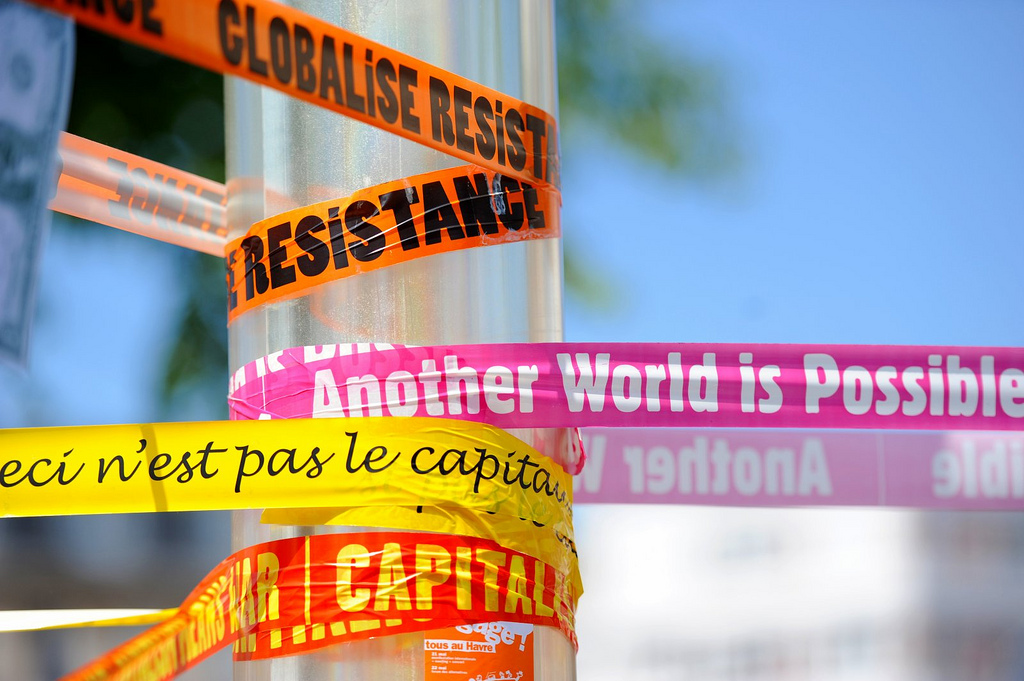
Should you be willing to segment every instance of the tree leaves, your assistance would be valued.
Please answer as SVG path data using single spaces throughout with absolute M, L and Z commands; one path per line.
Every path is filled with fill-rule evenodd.
M 714 66 L 681 54 L 678 45 L 668 45 L 655 41 L 639 20 L 646 9 L 645 3 L 615 2 L 611 0 L 562 0 L 557 3 L 558 59 L 561 123 L 566 146 L 594 144 L 601 138 L 611 139 L 623 149 L 676 174 L 693 178 L 712 178 L 732 170 L 736 163 L 735 138 L 726 110 L 724 81 Z M 571 162 L 572 153 L 564 155 Z

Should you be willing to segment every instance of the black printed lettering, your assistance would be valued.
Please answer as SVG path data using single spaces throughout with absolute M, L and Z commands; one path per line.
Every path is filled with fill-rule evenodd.
M 292 58 L 291 39 L 287 23 L 280 17 L 276 16 L 271 19 L 269 27 L 270 61 L 275 76 L 281 83 L 290 83 L 292 76 Z
M 99 460 L 99 468 L 97 480 L 98 483 L 103 483 L 110 469 L 117 463 L 118 465 L 118 470 L 117 474 L 122 482 L 128 482 L 136 473 L 141 465 L 141 461 L 136 463 L 130 472 L 126 473 L 126 463 L 124 459 L 121 455 L 114 455 L 108 464 L 103 456 Z
M 347 242 L 348 250 L 356 260 L 363 262 L 370 262 L 382 255 L 386 247 L 386 241 L 383 231 L 367 220 L 380 214 L 380 210 L 374 203 L 364 200 L 358 200 L 350 204 L 345 211 L 345 223 L 347 230 L 361 241 Z
M 526 126 L 532 135 L 533 168 L 533 176 L 539 179 L 544 176 L 543 158 L 545 151 L 544 139 L 546 131 L 546 125 L 544 120 L 531 114 L 527 114 L 526 119 Z
M 344 101 L 341 88 L 340 77 L 335 48 L 335 43 L 333 38 L 329 36 L 324 36 L 321 51 L 321 68 L 319 97 L 324 100 L 328 99 L 328 95 L 332 92 L 334 101 L 339 105 L 343 105 Z
M 361 113 L 365 113 L 365 101 L 364 97 L 356 92 L 354 80 L 353 46 L 347 42 L 343 44 L 343 58 L 345 77 L 345 95 L 348 107 L 353 110 Z
M 547 143 L 547 149 L 544 179 L 556 187 L 560 187 L 560 175 L 557 130 L 553 124 L 548 126 Z
M 295 24 L 294 29 L 295 68 L 296 84 L 299 90 L 309 93 L 316 92 L 316 73 L 313 64 L 313 59 L 315 52 L 314 39 L 309 29 L 300 24 Z
M 231 0 L 221 0 L 218 7 L 218 28 L 221 52 L 225 59 L 234 66 L 240 65 L 242 59 L 244 46 L 243 41 L 238 35 L 229 34 L 229 25 L 240 26 L 241 21 L 237 5 Z
M 412 90 L 418 86 L 418 72 L 410 67 L 400 64 L 398 77 L 401 108 L 402 128 L 415 134 L 420 134 L 420 118 L 412 113 L 415 102 L 414 94 Z
M 365 468 L 369 473 L 378 473 L 385 470 L 395 463 L 401 454 L 397 453 L 385 464 L 374 467 L 373 465 L 381 461 L 387 457 L 387 448 L 382 446 L 374 446 L 363 455 L 360 461 L 355 452 L 359 432 L 345 432 L 350 439 L 350 445 L 345 464 L 346 469 L 350 474 L 354 474 Z
M 210 440 L 204 449 L 197 451 L 197 454 L 201 454 L 202 458 L 200 464 L 200 471 L 203 478 L 210 479 L 219 472 L 219 468 L 212 471 L 207 470 L 210 455 L 214 453 L 225 453 L 229 450 L 226 448 L 213 449 L 214 442 Z
M 157 202 L 155 197 L 151 197 L 151 181 L 145 170 L 141 168 L 135 168 L 131 171 L 133 186 L 133 193 L 130 205 L 133 218 L 143 224 L 149 225 Z
M 441 182 L 436 181 L 426 183 L 422 186 L 424 209 L 424 233 L 425 243 L 429 245 L 441 243 L 442 239 L 442 230 L 446 230 L 450 239 L 455 240 L 464 238 L 465 234 Z
M 455 85 L 453 90 L 454 100 L 454 117 L 455 139 L 457 148 L 468 153 L 475 153 L 474 138 L 468 133 L 469 121 L 469 109 L 472 102 L 472 95 L 470 91 Z
M 134 16 L 134 3 L 130 0 L 113 0 L 114 11 L 118 18 L 124 23 L 130 23 Z
M 11 460 L 0 466 L 0 486 L 8 488 L 15 486 L 24 480 L 24 477 L 18 480 L 9 480 L 9 478 L 17 475 L 23 466 L 19 460 Z
M 155 212 L 157 223 L 166 227 L 171 226 L 179 222 L 184 212 L 184 200 L 182 191 L 177 191 L 177 179 L 168 177 L 162 184 L 158 196 L 158 204 Z
M 64 476 L 66 461 L 62 461 L 58 466 L 57 477 L 59 485 L 67 485 L 74 481 L 85 467 L 84 463 L 80 465 L 73 476 L 69 479 L 65 479 Z M 66 452 L 62 455 L 65 459 L 67 457 L 72 453 L 73 449 Z
M 452 121 L 449 113 L 451 106 L 451 98 L 446 83 L 432 75 L 429 80 L 429 96 L 432 138 L 449 146 L 455 144 L 455 138 Z
M 142 0 L 141 5 L 141 25 L 144 31 L 160 36 L 163 35 L 163 30 L 162 22 L 151 15 L 155 5 L 156 0 Z
M 172 458 L 170 454 L 166 453 L 158 453 L 150 462 L 148 468 L 149 477 L 155 481 L 162 481 L 172 476 L 177 468 L 173 469 L 169 472 L 165 474 L 160 473 L 171 464 Z
M 307 277 L 314 277 L 325 271 L 330 261 L 331 255 L 325 243 L 315 236 L 315 233 L 325 230 L 325 223 L 317 215 L 307 215 L 297 223 L 295 233 L 295 241 L 298 247 L 306 254 L 297 258 L 296 264 L 300 272 Z
M 294 265 L 283 266 L 288 259 L 287 252 L 287 244 L 291 237 L 291 225 L 289 221 L 269 228 L 267 234 L 267 259 L 269 266 L 269 271 L 271 288 L 279 288 L 295 282 L 296 278 Z
M 480 485 L 483 480 L 491 480 L 498 474 L 500 467 L 497 457 L 486 452 L 486 449 L 478 448 L 475 451 L 479 453 L 480 457 L 475 465 L 468 468 L 463 467 L 462 471 L 463 475 L 474 474 L 474 493 L 479 493 L 479 489 Z M 486 464 L 491 464 L 491 471 L 488 475 L 483 472 Z
M 341 269 L 348 266 L 348 260 L 344 232 L 339 214 L 340 208 L 336 207 L 332 207 L 328 209 L 328 224 L 331 243 L 334 266 L 335 270 Z
M 189 452 L 185 452 L 181 459 L 181 460 L 172 473 L 177 472 L 180 468 L 184 467 L 184 470 L 176 477 L 176 481 L 183 484 L 191 481 L 194 475 L 194 471 L 198 466 L 198 464 L 193 465 L 191 462 L 191 458 L 192 454 Z
M 485 234 L 497 234 L 499 230 L 491 199 L 489 183 L 487 177 L 484 173 L 476 173 L 473 178 L 461 177 L 452 178 L 458 199 L 459 208 L 461 213 L 466 235 L 470 237 L 480 236 L 481 230 Z
M 504 196 L 504 202 L 506 206 L 506 210 L 499 215 L 501 222 L 506 229 L 513 231 L 517 231 L 522 227 L 524 218 L 524 210 L 522 205 L 517 202 L 513 203 L 509 194 L 512 192 L 521 192 L 519 183 L 515 179 L 504 176 L 501 176 L 499 183 L 501 191 Z
M 255 8 L 251 6 L 246 6 L 246 34 L 248 38 L 246 42 L 249 70 L 255 74 L 266 76 L 268 75 L 267 62 L 257 55 L 257 44 L 254 38 L 255 34 Z
M 399 236 L 402 249 L 407 251 L 420 246 L 412 212 L 411 205 L 419 202 L 418 194 L 415 187 L 410 186 L 403 189 L 388 192 L 379 196 L 382 210 L 391 210 L 394 214 L 394 220 Z
M 318 455 L 320 452 L 320 447 L 314 447 L 311 454 L 311 459 L 314 465 L 312 469 L 306 473 L 307 478 L 314 479 L 320 476 L 324 470 L 324 466 L 334 458 L 335 454 L 333 453 L 325 459 L 321 461 Z
M 376 115 L 376 104 L 374 92 L 374 87 L 373 66 L 372 62 L 373 58 L 371 49 L 367 49 L 365 53 L 364 77 L 367 90 L 366 97 L 366 114 L 372 117 Z
M 377 100 L 377 107 L 383 120 L 390 124 L 394 123 L 398 120 L 399 110 L 397 95 L 393 86 L 397 79 L 393 64 L 386 58 L 378 61 L 375 68 L 377 85 L 380 90 Z
M 270 455 L 267 465 L 267 472 L 272 476 L 276 476 L 281 473 L 286 469 L 293 474 L 300 472 L 302 467 L 296 467 L 296 450 L 293 448 L 289 449 L 279 449 Z M 279 465 L 274 463 L 279 461 Z
M 267 273 L 266 267 L 261 261 L 264 255 L 264 247 L 262 239 L 258 236 L 254 235 L 243 240 L 240 245 L 244 255 L 246 290 L 246 300 L 252 300 L 256 295 L 265 293 L 270 285 Z
M 250 449 L 248 445 L 244 445 L 235 447 L 240 453 L 239 463 L 236 475 L 235 492 L 239 494 L 241 487 L 243 477 L 252 477 L 256 475 L 261 471 L 264 464 L 264 455 L 260 450 L 254 449 Z M 255 470 L 248 471 L 246 467 L 247 461 L 252 457 L 257 457 L 257 462 Z
M 495 105 L 496 146 L 497 150 L 497 159 L 499 164 L 503 166 L 506 164 L 505 155 L 505 147 L 504 118 L 502 115 L 503 105 L 501 100 L 496 100 Z
M 129 206 L 133 191 L 133 184 L 126 163 L 117 159 L 111 158 L 107 158 L 107 166 L 112 169 L 118 176 L 118 181 L 115 190 L 118 199 L 108 199 L 108 205 L 111 215 L 117 218 L 125 219 L 129 219 Z
M 481 96 L 474 101 L 474 114 L 479 131 L 475 137 L 476 145 L 478 154 L 488 160 L 494 157 L 495 151 L 495 137 L 492 123 L 494 119 L 494 114 L 488 99 Z
M 545 215 L 543 211 L 539 209 L 539 199 L 537 191 L 533 186 L 526 183 L 522 183 L 523 203 L 525 210 L 527 224 L 530 229 L 544 229 L 546 225 Z
M 511 146 L 507 148 L 508 160 L 510 166 L 519 172 L 524 169 L 526 161 L 526 150 L 522 138 L 522 133 L 524 130 L 524 123 L 520 113 L 513 108 L 508 110 L 505 116 L 505 120 L 506 128 Z
M 227 259 L 226 276 L 226 282 L 228 293 L 228 308 L 229 312 L 235 309 L 238 303 L 238 295 L 236 289 L 235 272 L 234 267 L 237 262 L 237 253 L 233 249 L 228 255 Z

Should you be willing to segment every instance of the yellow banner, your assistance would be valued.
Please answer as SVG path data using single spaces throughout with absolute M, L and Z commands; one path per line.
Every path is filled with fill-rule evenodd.
M 265 508 L 439 506 L 524 519 L 571 536 L 571 478 L 553 461 L 502 430 L 482 424 L 427 418 L 375 418 L 205 422 L 0 430 L 0 517 Z
M 149 625 L 164 621 L 175 615 L 178 610 L 173 608 L 164 610 L 142 609 L 72 609 L 0 611 L 0 632 L 12 632 L 75 628 Z

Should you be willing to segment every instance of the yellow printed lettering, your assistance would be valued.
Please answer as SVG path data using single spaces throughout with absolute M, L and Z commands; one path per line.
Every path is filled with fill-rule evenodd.
M 432 544 L 418 544 L 416 548 L 416 608 L 422 610 L 430 610 L 433 606 L 432 591 L 435 586 L 445 583 L 451 575 L 451 556 L 447 550 L 440 546 Z
M 527 582 L 526 571 L 523 556 L 513 554 L 509 566 L 509 574 L 505 605 L 505 613 L 516 613 L 517 609 L 521 606 L 524 614 L 532 615 L 532 603 L 527 591 Z
M 370 590 L 365 588 L 352 591 L 352 569 L 357 568 L 367 568 L 370 563 L 368 552 L 364 546 L 357 544 L 349 544 L 338 551 L 336 563 L 336 598 L 341 609 L 347 612 L 357 612 L 366 608 L 370 599 Z
M 408 581 L 402 560 L 402 552 L 399 543 L 389 542 L 384 545 L 382 552 L 380 571 L 374 605 L 374 610 L 386 610 L 390 608 L 390 599 L 395 598 L 395 607 L 401 610 L 408 610 L 412 607 L 408 589 L 406 585 Z
M 477 548 L 476 553 L 476 560 L 484 566 L 485 609 L 490 612 L 497 612 L 499 607 L 498 603 L 500 590 L 498 583 L 498 568 L 505 565 L 506 554 L 502 552 Z
M 276 554 L 271 551 L 257 555 L 257 579 L 256 583 L 257 613 L 259 622 L 264 622 L 268 620 L 275 620 L 279 618 L 279 591 L 276 585 L 280 567 L 279 560 Z

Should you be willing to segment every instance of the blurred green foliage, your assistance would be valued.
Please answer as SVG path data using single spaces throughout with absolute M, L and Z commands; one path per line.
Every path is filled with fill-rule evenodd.
M 610 139 L 619 148 L 676 175 L 696 180 L 716 177 L 733 169 L 736 159 L 725 109 L 722 80 L 713 67 L 679 53 L 679 46 L 656 41 L 640 22 L 647 5 L 623 0 L 560 0 L 556 2 L 563 168 L 571 171 L 573 148 Z M 220 76 L 80 28 L 69 132 L 222 182 L 224 177 L 223 83 Z M 161 396 L 166 418 L 226 418 L 227 342 L 222 264 L 218 259 L 181 249 L 176 255 L 186 288 L 183 303 L 176 311 L 175 333 L 165 360 Z M 598 311 L 614 301 L 612 288 L 570 245 L 566 250 L 565 276 L 568 295 Z M 96 229 L 78 221 L 74 229 Z
M 616 0 L 559 0 L 556 4 L 557 46 L 561 128 L 565 147 L 600 140 L 613 140 L 618 146 L 669 172 L 692 179 L 714 179 L 732 171 L 737 163 L 723 77 L 716 66 L 683 53 L 680 44 L 656 40 L 641 21 L 657 19 L 657 4 Z
M 153 52 L 79 27 L 77 33 L 77 48 L 73 97 L 68 126 L 69 132 L 218 181 L 224 182 L 223 77 Z M 227 339 L 223 265 L 219 259 L 180 248 L 174 253 L 185 287 L 182 305 L 166 309 L 177 316 L 173 338 L 163 365 L 161 397 L 165 419 L 226 419 Z M 109 229 L 81 221 L 73 222 L 73 229 Z
M 680 45 L 654 40 L 641 18 L 656 16 L 656 4 L 618 0 L 557 0 L 556 15 L 561 142 L 563 147 L 563 176 L 571 171 L 573 149 L 613 141 L 613 145 L 676 177 L 697 181 L 715 180 L 732 172 L 737 164 L 733 128 L 727 112 L 724 79 L 715 66 L 680 53 Z M 569 223 L 563 231 L 567 235 L 564 253 L 564 276 L 567 295 L 596 314 L 621 303 L 616 296 L 617 287 L 573 244 L 574 225 Z

